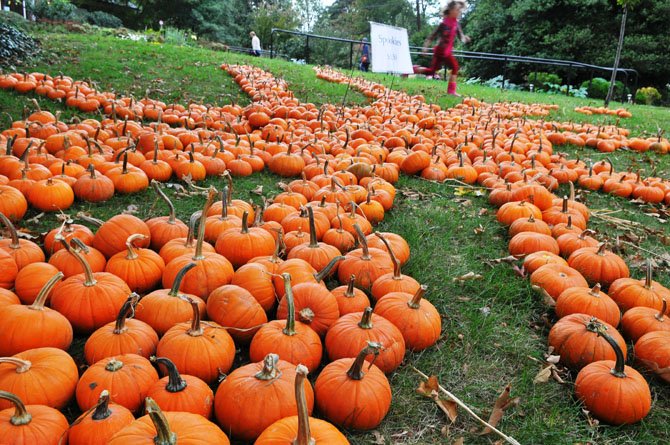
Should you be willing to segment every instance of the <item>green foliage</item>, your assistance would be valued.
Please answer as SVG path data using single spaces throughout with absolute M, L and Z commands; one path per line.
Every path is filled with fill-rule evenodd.
M 473 39 L 468 49 L 475 51 L 492 52 L 580 61 L 607 67 L 612 66 L 619 33 L 622 9 L 610 0 L 546 0 L 539 2 L 532 0 L 477 0 L 472 11 L 464 19 L 464 29 Z M 670 15 L 670 3 L 666 0 L 646 0 L 633 8 L 629 5 L 625 39 L 620 66 L 637 69 L 643 82 L 658 86 L 665 84 L 670 77 L 670 66 L 667 62 L 667 50 L 670 46 L 670 29 L 667 25 L 667 19 Z M 488 78 L 500 74 L 500 62 L 466 61 L 465 65 L 471 67 L 473 75 Z M 520 70 L 510 70 L 510 75 L 521 77 Z M 581 81 L 589 74 L 583 72 Z
M 609 87 L 609 81 L 603 78 L 596 77 L 589 81 L 584 81 L 581 85 L 581 87 L 586 89 L 588 94 L 588 98 L 603 99 L 606 97 Z M 615 98 L 619 98 L 623 91 L 624 84 L 620 81 L 617 81 L 615 85 L 614 92 Z
M 36 0 L 34 6 L 30 8 L 31 12 L 38 18 L 42 18 L 50 20 L 67 21 L 82 23 L 86 22 L 86 12 L 78 8 L 68 0 Z
M 21 15 L 11 11 L 0 10 L 0 24 L 6 24 L 23 31 L 28 31 L 30 27 L 31 22 L 25 20 Z
M 661 94 L 656 88 L 652 87 L 645 87 L 637 90 L 635 97 L 636 102 L 645 104 L 649 105 L 653 105 L 659 103 L 662 98 Z
M 550 84 L 560 85 L 562 82 L 562 78 L 556 74 L 545 72 L 532 72 L 527 75 L 527 82 L 534 84 L 536 89 L 540 89 L 545 90 L 549 89 Z
M 109 13 L 102 11 L 94 11 L 86 14 L 86 18 L 89 23 L 100 27 L 111 28 L 119 28 L 123 26 L 123 22 L 117 17 Z

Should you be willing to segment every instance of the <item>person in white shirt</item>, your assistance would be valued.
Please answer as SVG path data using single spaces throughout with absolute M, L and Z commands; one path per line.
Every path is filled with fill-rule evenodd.
M 261 54 L 261 47 L 260 40 L 256 35 L 254 31 L 250 32 L 250 35 L 252 39 L 252 55 L 259 57 Z

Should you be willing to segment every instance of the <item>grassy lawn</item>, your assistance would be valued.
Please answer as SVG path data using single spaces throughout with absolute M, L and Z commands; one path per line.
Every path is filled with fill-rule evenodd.
M 489 444 L 496 440 L 495 436 L 477 436 L 478 425 L 462 411 L 445 438 L 441 431 L 448 421 L 433 403 L 414 393 L 419 381 L 409 365 L 439 376 L 440 382 L 486 418 L 496 398 L 506 384 L 512 384 L 512 395 L 521 397 L 521 404 L 507 413 L 499 427 L 523 444 L 657 444 L 670 442 L 670 389 L 651 377 L 654 405 L 649 416 L 639 425 L 618 428 L 590 425 L 572 395 L 572 377 L 563 386 L 555 382 L 532 384 L 541 366 L 531 358 L 543 359 L 548 329 L 545 319 L 548 310 L 530 288 L 528 280 L 518 277 L 510 265 L 490 261 L 507 255 L 507 231 L 495 221 L 495 209 L 489 205 L 485 195 L 473 192 L 459 197 L 455 187 L 403 176 L 398 184 L 397 204 L 377 229 L 402 234 L 412 247 L 412 258 L 403 271 L 429 286 L 427 296 L 443 315 L 444 335 L 435 347 L 420 353 L 407 353 L 406 364 L 391 376 L 394 400 L 390 413 L 379 429 L 379 437 L 369 433 L 349 433 L 352 443 L 450 443 L 463 435 L 467 444 Z M 101 89 L 129 93 L 140 99 L 146 94 L 165 101 L 202 101 L 210 103 L 250 102 L 229 76 L 218 68 L 222 62 L 255 64 L 286 80 L 299 99 L 316 103 L 341 103 L 346 91 L 346 105 L 366 104 L 367 99 L 356 91 L 316 79 L 311 67 L 206 50 L 131 42 L 112 38 L 67 34 L 39 34 L 45 50 L 42 59 L 20 69 L 68 75 L 76 79 L 92 79 Z M 503 91 L 477 86 L 461 85 L 459 92 L 489 101 L 548 102 L 561 106 L 549 119 L 614 123 L 613 119 L 574 113 L 573 107 L 600 102 L 559 96 Z M 583 194 L 583 200 L 593 209 L 619 209 L 617 216 L 639 222 L 648 229 L 668 233 L 666 220 L 647 215 L 653 208 L 597 193 Z M 116 196 L 105 205 L 77 204 L 69 212 L 86 211 L 104 220 L 134 204 L 140 218 L 166 213 L 149 190 L 133 196 Z M 368 77 L 412 94 L 423 94 L 427 101 L 446 106 L 456 104 L 456 99 L 446 96 L 446 83 L 416 79 L 401 79 L 372 74 Z M 630 107 L 634 117 L 619 123 L 636 134 L 655 133 L 659 124 L 670 130 L 669 110 L 638 105 Z M 670 178 L 670 158 L 620 151 L 610 156 L 619 171 L 630 167 Z M 260 196 L 249 192 L 261 183 L 265 197 L 278 193 L 278 177 L 265 173 L 236 181 L 235 197 L 260 201 Z M 10 92 L 0 92 L 0 110 L 19 120 L 29 98 Z M 670 254 L 660 235 L 639 231 L 641 247 L 659 254 Z M 175 198 L 178 215 L 183 221 L 202 204 L 202 198 Z M 611 239 L 627 231 L 595 218 L 589 226 Z M 42 232 L 57 225 L 55 216 L 48 215 L 25 227 Z M 562 151 L 596 161 L 604 157 L 592 149 L 561 148 Z M 43 107 L 71 118 L 72 112 L 49 100 L 40 102 Z M 483 275 L 481 280 L 458 283 L 452 279 L 470 272 Z M 669 287 L 667 259 L 656 279 Z M 625 245 L 624 255 L 635 266 L 639 252 Z M 641 277 L 640 269 L 633 267 L 633 276 Z M 221 180 L 208 180 L 210 184 L 219 185 Z M 36 215 L 32 210 L 25 219 Z

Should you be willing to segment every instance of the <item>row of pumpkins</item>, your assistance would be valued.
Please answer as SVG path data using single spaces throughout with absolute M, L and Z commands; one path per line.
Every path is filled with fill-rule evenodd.
M 296 413 L 295 397 L 304 404 L 306 414 L 316 405 L 322 416 L 345 428 L 366 429 L 377 427 L 390 408 L 391 390 L 385 375 L 400 366 L 407 348 L 420 351 L 436 343 L 441 333 L 441 319 L 435 308 L 423 298 L 426 287 L 401 272 L 400 266 L 409 259 L 409 245 L 397 234 L 375 232 L 351 193 L 339 189 L 313 203 L 296 190 L 315 183 L 306 178 L 294 181 L 263 211 L 230 197 L 227 185 L 221 194 L 210 188 L 203 209 L 192 216 L 189 227 L 171 214 L 143 221 L 131 215 L 118 215 L 103 223 L 94 234 L 84 226 L 67 221 L 46 235 L 44 250 L 30 241 L 17 238 L 10 219 L 0 216 L 13 236 L 2 245 L 2 285 L 17 292 L 3 291 L 0 325 L 8 340 L 0 348 L 0 388 L 15 394 L 4 396 L 18 407 L 15 415 L 5 411 L 9 424 L 21 429 L 18 419 L 25 414 L 16 396 L 28 405 L 34 429 L 41 423 L 35 410 L 40 404 L 62 409 L 74 395 L 83 415 L 70 429 L 69 443 L 87 443 L 117 434 L 109 443 L 128 443 L 130 433 L 153 423 L 160 432 L 160 406 L 173 433 L 182 438 L 193 430 L 209 434 L 210 442 L 223 443 L 225 435 L 205 419 L 215 416 L 222 429 L 236 438 L 266 443 L 282 425 L 271 424 Z M 83 351 L 88 368 L 80 377 L 75 363 L 67 353 L 75 332 L 89 336 Z M 176 410 L 202 415 L 182 432 L 179 423 L 173 425 Z M 238 347 L 248 346 L 250 363 L 231 371 Z M 61 436 L 53 428 L 33 437 L 34 443 L 57 443 Z M 313 390 L 303 377 L 318 370 L 326 353 L 331 362 L 320 372 Z M 386 192 L 392 205 L 394 186 L 378 178 L 370 181 Z M 325 422 L 310 418 L 313 437 L 318 438 Z M 343 285 L 330 290 L 322 282 L 331 274 Z M 149 416 L 119 431 L 145 408 Z M 342 389 L 358 396 L 333 403 Z M 151 361 L 164 367 L 168 376 L 160 379 Z M 11 427 L 2 439 L 11 441 L 19 431 Z M 228 374 L 214 394 L 208 385 L 215 385 L 222 374 Z M 340 199 L 350 206 L 346 214 L 340 214 Z M 173 208 L 156 182 L 156 192 Z M 334 433 L 339 443 L 347 441 L 335 428 Z M 293 393 L 297 375 L 301 384 L 297 395 Z M 261 416 L 256 409 L 261 402 L 265 409 Z M 363 366 L 367 357 L 374 365 Z
M 541 155 L 542 141 L 534 153 L 516 158 L 513 150 L 496 152 L 496 131 L 483 142 L 481 150 L 476 148 L 474 162 L 479 162 L 476 179 L 490 190 L 489 202 L 498 208 L 497 220 L 508 228 L 510 254 L 523 260 L 524 269 L 529 273 L 531 285 L 552 302 L 558 320 L 550 330 L 548 342 L 560 359 L 560 363 L 578 373 L 575 382 L 575 395 L 596 418 L 615 425 L 636 423 L 645 417 L 651 409 L 651 393 L 647 381 L 636 369 L 625 365 L 628 350 L 623 336 L 616 329 L 620 327 L 626 338 L 634 343 L 636 365 L 669 382 L 666 371 L 670 366 L 670 324 L 667 302 L 670 298 L 670 290 L 652 279 L 652 266 L 648 261 L 646 276 L 642 281 L 630 278 L 628 266 L 621 257 L 607 249 L 607 244 L 594 238 L 595 233 L 587 228 L 590 212 L 585 205 L 575 200 L 572 179 L 584 188 L 605 191 L 617 196 L 636 198 L 651 203 L 670 202 L 670 181 L 652 177 L 641 182 L 640 175 L 615 173 L 611 161 L 602 161 L 586 169 L 577 162 L 553 155 L 550 150 Z M 552 193 L 561 182 L 570 184 L 571 196 L 560 198 Z M 516 169 L 509 169 L 510 162 L 526 162 L 529 158 L 533 161 L 523 175 Z M 557 146 L 566 142 L 564 134 L 555 131 L 546 137 Z M 498 169 L 485 169 L 487 154 L 495 159 Z M 598 142 L 584 137 L 582 145 L 596 146 Z M 668 144 L 660 139 L 648 143 Z
M 381 268 L 394 286 L 412 286 L 403 293 L 405 300 L 399 306 L 416 310 L 426 307 L 427 301 L 421 299 L 424 289 L 400 272 L 400 264 L 410 256 L 405 242 L 388 233 L 381 238 L 370 234 L 369 222 L 383 219 L 383 211 L 391 207 L 395 191 L 390 183 L 395 182 L 400 171 L 439 180 L 449 177 L 471 182 L 485 180 L 485 173 L 495 174 L 501 166 L 508 168 L 504 178 L 511 182 L 515 173 L 518 181 L 544 182 L 554 188 L 560 180 L 551 174 L 553 169 L 567 170 L 570 161 L 551 153 L 552 145 L 543 129 L 518 119 L 499 121 L 493 132 L 482 136 L 476 130 L 484 121 L 497 121 L 490 111 L 475 113 L 475 110 L 487 110 L 487 106 L 472 100 L 452 110 L 439 110 L 439 107 L 425 105 L 422 100 L 391 92 L 386 95 L 389 99 L 376 102 L 369 108 L 349 109 L 340 115 L 335 106 L 319 109 L 309 104 L 300 104 L 285 90 L 284 86 L 266 73 L 249 67 L 227 67 L 238 82 L 258 103 L 246 108 L 231 106 L 219 114 L 223 117 L 219 120 L 208 121 L 199 130 L 173 129 L 161 122 L 144 126 L 130 120 L 116 121 L 114 118 L 100 122 L 87 120 L 74 125 L 81 127 L 62 129 L 58 120 L 47 114 L 42 125 L 33 125 L 32 122 L 42 118 L 44 111 L 26 122 L 19 123 L 2 135 L 8 139 L 16 137 L 12 143 L 12 156 L 25 154 L 31 142 L 38 146 L 43 143 L 63 159 L 73 148 L 69 145 L 78 132 L 87 147 L 83 156 L 88 158 L 87 169 L 93 164 L 95 170 L 109 160 L 92 157 L 115 152 L 118 163 L 126 161 L 126 170 L 134 159 L 140 164 L 147 160 L 133 154 L 154 153 L 156 163 L 160 152 L 182 158 L 184 151 L 191 153 L 188 163 L 196 163 L 196 153 L 219 160 L 227 152 L 235 157 L 227 163 L 271 156 L 256 168 L 270 167 L 272 159 L 283 167 L 275 172 L 292 177 L 304 172 L 306 177 L 291 183 L 283 194 L 263 212 L 246 207 L 247 215 L 244 215 L 245 203 L 232 199 L 232 187 L 222 194 L 231 205 L 212 206 L 205 212 L 225 226 L 234 213 L 238 220 L 235 235 L 247 235 L 248 244 L 234 244 L 237 240 L 219 243 L 220 234 L 207 234 L 207 219 L 198 227 L 198 234 L 212 242 L 214 251 L 220 251 L 237 270 L 232 275 L 233 285 L 242 287 L 243 281 L 256 292 L 249 291 L 262 310 L 253 310 L 241 303 L 245 298 L 225 292 L 219 297 L 227 303 L 219 310 L 225 317 L 234 317 L 235 311 L 230 311 L 233 300 L 246 313 L 258 314 L 244 320 L 244 326 L 235 326 L 237 319 L 222 318 L 219 324 L 227 329 L 214 330 L 220 338 L 227 332 L 237 341 L 252 341 L 261 330 L 252 335 L 265 320 L 259 315 L 264 312 L 263 302 L 274 305 L 275 291 L 280 297 L 285 294 L 283 270 L 276 269 L 283 242 L 292 253 L 301 243 L 310 246 L 309 253 L 320 251 L 328 231 L 331 237 L 326 244 L 334 246 L 344 253 L 353 248 L 358 238 L 361 259 L 347 270 L 346 259 L 334 262 L 342 286 L 338 289 L 346 296 L 337 300 L 353 304 L 357 297 L 368 297 L 356 291 L 359 287 L 370 291 L 374 299 L 378 300 L 372 273 L 366 268 Z M 192 218 L 190 241 L 188 236 L 177 244 L 188 248 L 187 260 L 170 268 L 171 259 L 158 278 L 153 273 L 154 287 L 160 282 L 171 297 L 182 297 L 182 292 L 207 298 L 207 303 L 192 302 L 171 298 L 180 302 L 180 313 L 184 331 L 198 332 L 206 322 L 201 323 L 199 329 L 196 323 L 205 313 L 216 322 L 216 309 L 209 311 L 211 294 L 222 286 L 218 283 L 207 283 L 233 269 L 219 263 L 215 273 L 202 275 L 188 281 L 185 277 L 196 272 L 187 270 L 194 257 L 215 258 L 206 252 L 205 242 L 195 242 L 197 215 Z M 152 288 L 145 276 L 151 277 L 150 269 L 161 268 L 156 257 L 163 257 L 162 248 L 156 248 L 160 235 L 140 230 L 122 231 L 137 226 L 124 219 L 110 225 L 117 251 L 113 252 L 98 242 L 103 258 L 106 256 L 110 263 L 113 255 L 119 253 L 119 267 L 116 271 L 135 286 L 145 286 L 147 289 L 134 288 L 140 292 L 149 292 Z M 326 334 L 326 350 L 332 360 L 331 349 L 340 349 L 340 339 L 329 348 L 328 336 L 332 329 L 322 325 L 336 323 L 332 304 L 330 310 L 321 306 L 323 297 L 311 302 L 320 305 L 300 307 L 300 293 L 295 290 L 306 280 L 322 293 L 324 287 L 317 283 L 332 270 L 325 267 L 329 261 L 336 259 L 337 253 L 319 255 L 318 266 L 307 271 L 291 268 L 292 290 L 297 302 L 293 313 L 297 313 L 298 320 L 313 327 L 313 331 Z M 122 326 L 118 330 L 122 332 L 129 322 L 141 320 L 139 315 L 150 302 L 147 295 L 137 304 L 137 296 L 128 297 L 128 289 L 124 289 L 123 303 L 120 297 L 114 310 L 106 309 L 106 323 Z M 50 260 L 62 250 L 63 261 L 78 273 L 84 270 L 83 264 L 72 260 L 78 256 L 86 258 L 95 256 L 95 242 L 58 241 L 54 233 L 46 253 L 54 252 Z M 363 355 L 357 366 L 361 366 L 363 358 L 372 355 L 382 371 L 395 369 L 403 357 L 398 357 L 404 347 L 389 348 L 383 340 L 384 351 L 378 351 L 378 345 L 359 344 L 350 357 Z M 71 316 L 70 322 L 77 329 L 92 331 L 91 318 L 104 310 L 85 313 L 83 305 L 73 304 L 64 313 Z M 164 235 L 166 241 L 188 233 L 188 226 L 179 224 L 173 214 L 163 218 L 170 233 Z M 373 327 L 380 325 L 359 301 L 356 310 L 360 314 L 349 322 L 367 332 L 368 318 L 371 318 Z M 267 250 L 263 253 L 268 262 L 264 271 L 248 263 L 251 246 Z M 434 342 L 439 334 L 433 323 L 428 332 L 420 332 L 413 341 L 401 336 L 406 344 L 416 341 L 415 349 L 426 347 L 419 344 L 422 341 Z M 124 263 L 133 259 L 147 261 L 147 272 L 132 278 Z M 66 221 L 59 236 L 85 238 L 76 230 L 80 228 Z M 41 140 L 32 129 L 55 127 L 59 131 Z M 512 117 L 531 111 L 531 108 L 518 111 L 519 105 L 511 105 L 508 115 Z M 172 315 L 154 314 L 155 323 L 175 318 Z M 373 406 L 381 407 L 376 412 L 379 422 L 385 413 L 383 400 Z M 226 368 L 217 366 L 204 380 L 215 379 L 219 371 Z M 275 358 L 264 359 L 271 375 Z M 304 350 L 303 358 L 315 358 L 313 349 Z M 235 277 L 243 268 L 246 275 L 236 284 Z M 280 343 L 274 339 L 269 344 L 268 354 Z M 51 301 L 59 301 L 56 291 L 64 284 L 56 285 Z M 347 207 L 347 214 L 340 216 L 338 204 Z M 281 298 L 286 301 L 285 316 L 289 318 L 289 298 Z M 82 277 L 85 287 L 92 282 L 86 273 Z M 505 113 L 505 105 L 494 106 L 497 113 Z M 364 239 L 377 245 L 366 251 Z M 286 326 L 281 328 L 281 337 L 297 337 L 285 333 Z M 156 327 L 157 335 L 167 335 L 169 325 L 161 332 Z M 127 315 L 134 313 L 139 320 L 125 320 Z M 255 213 L 260 216 L 254 227 L 241 226 L 253 224 Z M 585 166 L 577 162 L 569 167 L 576 170 Z M 154 258 L 146 259 L 140 254 L 152 252 Z M 268 356 L 259 351 L 255 362 Z M 207 368 L 198 363 L 195 374 Z M 129 175 L 118 183 L 132 183 Z M 183 282 L 174 288 L 181 271 Z M 176 371 L 186 365 L 174 362 Z M 35 278 L 28 277 L 24 282 L 34 284 Z M 397 262 L 387 252 L 394 251 L 397 256 Z M 319 215 L 327 213 L 323 226 Z M 398 315 L 398 320 L 406 320 L 406 313 Z M 175 375 L 172 387 L 180 386 Z M 15 219 L 21 218 L 18 214 L 7 214 Z M 208 202 L 213 201 L 213 192 L 209 193 Z M 362 427 L 335 421 L 349 427 Z M 310 225 L 310 212 L 313 229 L 304 229 Z M 280 236 L 279 226 L 287 235 Z M 324 274 L 318 275 L 317 270 L 324 269 Z M 143 248 L 150 244 L 154 251 Z M 304 292 L 311 297 L 314 290 Z M 293 216 L 296 225 L 289 225 Z M 118 303 L 125 307 L 120 313 Z M 357 375 L 356 368 L 348 374 Z M 138 399 L 136 409 L 143 403 Z M 382 304 L 375 305 L 375 313 Z M 342 330 L 353 330 L 345 325 Z M 71 291 L 63 294 L 70 298 Z

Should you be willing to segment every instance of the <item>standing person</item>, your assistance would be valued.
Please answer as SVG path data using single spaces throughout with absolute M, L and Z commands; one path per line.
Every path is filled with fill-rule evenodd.
M 420 74 L 424 74 L 428 76 L 434 76 L 445 64 L 451 68 L 451 74 L 448 85 L 448 94 L 457 95 L 456 90 L 456 83 L 459 66 L 457 61 L 453 54 L 453 47 L 455 38 L 457 33 L 462 42 L 467 43 L 471 40 L 469 37 L 463 34 L 459 21 L 462 11 L 465 6 L 464 2 L 460 1 L 450 1 L 443 11 L 444 18 L 440 24 L 430 36 L 429 35 L 424 44 L 424 52 L 427 52 L 430 45 L 434 40 L 439 39 L 437 44 L 433 49 L 433 56 L 431 66 L 427 68 L 414 65 L 414 72 Z
M 251 39 L 252 43 L 252 55 L 259 57 L 261 54 L 261 50 L 260 39 L 256 36 L 255 32 L 251 31 L 250 34 Z
M 370 49 L 367 38 L 363 36 L 361 46 L 361 56 L 360 63 L 359 67 L 361 71 L 367 72 L 369 70 L 370 62 Z

